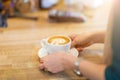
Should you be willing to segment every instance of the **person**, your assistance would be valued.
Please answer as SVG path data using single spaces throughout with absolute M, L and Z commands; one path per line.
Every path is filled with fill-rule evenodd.
M 88 78 L 92 80 L 120 80 L 120 41 L 120 35 L 119 37 L 120 31 L 120 12 L 120 4 L 119 6 L 120 1 L 118 0 L 116 0 L 114 3 L 114 8 L 113 6 L 112 12 L 109 23 L 107 32 L 105 31 L 96 31 L 88 33 L 80 34 L 75 34 L 70 36 L 72 40 L 72 47 L 74 47 L 78 49 L 79 50 L 81 50 L 81 48 L 84 48 L 89 46 L 95 43 L 105 43 L 104 62 L 104 64 L 96 64 L 83 59 L 79 64 L 79 69 L 82 74 Z M 40 69 L 44 69 L 53 73 L 57 73 L 63 71 L 67 69 L 74 70 L 74 65 L 77 59 L 77 58 L 71 55 L 65 54 L 65 52 L 57 52 L 57 54 L 52 54 L 42 58 L 40 61 Z

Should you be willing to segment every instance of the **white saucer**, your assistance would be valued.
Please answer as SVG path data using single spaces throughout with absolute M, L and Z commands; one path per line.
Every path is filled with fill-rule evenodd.
M 41 48 L 38 52 L 38 54 L 39 58 L 40 58 L 44 57 L 48 55 L 47 50 L 45 48 Z M 78 57 L 79 53 L 77 50 L 78 49 L 73 48 L 67 53 L 71 53 L 69 54 L 76 56 L 74 57 Z

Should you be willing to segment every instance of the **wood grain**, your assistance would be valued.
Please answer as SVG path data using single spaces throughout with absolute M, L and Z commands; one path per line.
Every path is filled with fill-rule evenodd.
M 101 7 L 96 10 L 86 10 L 84 11 L 89 19 L 84 23 L 50 23 L 48 20 L 48 11 L 39 11 L 35 13 L 25 14 L 27 15 L 40 17 L 38 21 L 34 21 L 16 18 L 8 20 L 8 28 L 2 29 L 0 29 L 0 80 L 86 80 L 88 79 L 84 77 L 80 77 L 76 75 L 75 75 L 73 71 L 66 71 L 56 74 L 52 74 L 48 72 L 40 71 L 39 68 L 39 59 L 37 55 L 38 51 L 41 47 L 40 46 L 40 40 L 46 37 L 53 35 L 59 35 L 57 34 L 65 35 L 69 35 L 75 33 L 79 33 L 103 29 L 106 29 L 107 22 L 109 11 L 109 6 L 111 6 L 107 3 L 108 4 L 103 4 L 105 5 Z M 80 54 L 86 59 L 96 63 L 102 64 L 102 56 L 101 56 L 103 52 L 103 45 L 95 45 L 88 48 Z M 63 7 L 59 6 L 55 8 L 61 8 Z

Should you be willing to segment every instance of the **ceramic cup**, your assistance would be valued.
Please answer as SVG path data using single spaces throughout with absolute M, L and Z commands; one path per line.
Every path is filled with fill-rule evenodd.
M 68 52 L 70 50 L 71 44 L 71 39 L 70 38 L 66 36 L 60 36 L 62 35 L 58 36 L 52 36 L 45 39 L 42 39 L 40 42 L 40 43 L 43 49 L 44 48 L 47 50 L 48 54 L 49 54 L 61 51 Z M 62 44 L 56 44 L 58 45 L 54 44 L 53 44 L 49 42 L 51 38 L 52 39 L 54 40 L 55 37 L 57 41 L 58 40 L 61 39 L 62 40 L 66 40 L 66 42 Z

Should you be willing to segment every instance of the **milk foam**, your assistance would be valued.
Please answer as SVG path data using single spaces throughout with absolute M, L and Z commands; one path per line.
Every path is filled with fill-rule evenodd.
M 66 43 L 66 40 L 61 38 L 55 38 L 57 39 L 53 39 L 51 43 L 53 45 L 58 45 Z

